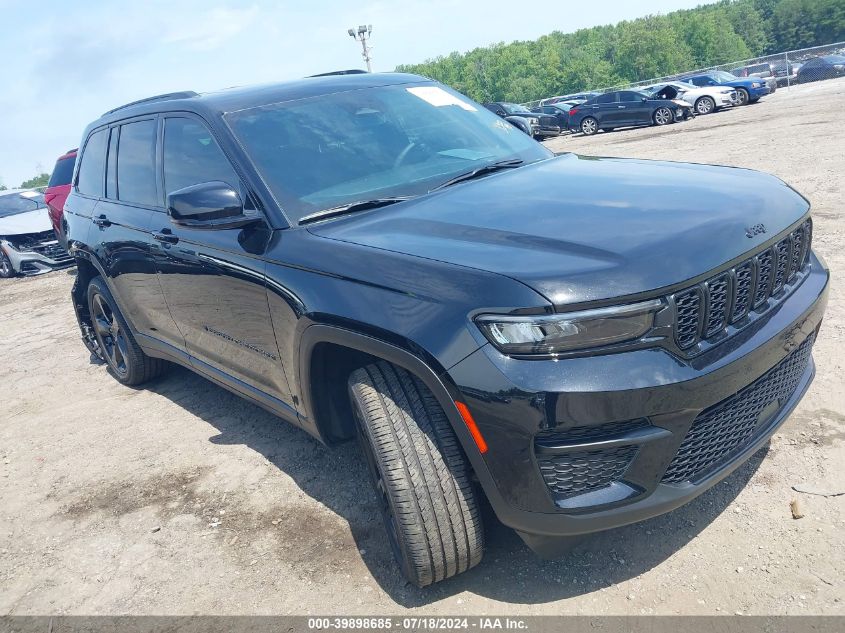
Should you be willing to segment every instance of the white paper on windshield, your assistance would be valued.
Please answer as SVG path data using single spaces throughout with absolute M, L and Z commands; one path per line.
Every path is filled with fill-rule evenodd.
M 406 88 L 407 91 L 434 106 L 439 107 L 451 105 L 455 105 L 467 111 L 478 111 L 475 107 L 437 86 L 419 86 L 417 87 Z

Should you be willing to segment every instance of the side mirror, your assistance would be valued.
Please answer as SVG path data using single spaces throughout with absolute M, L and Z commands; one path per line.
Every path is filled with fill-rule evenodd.
M 643 102 L 647 102 L 648 100 L 648 98 L 646 97 L 642 97 L 641 100 Z
M 220 181 L 213 181 L 193 185 L 167 194 L 167 206 L 171 221 L 175 224 L 193 228 L 212 229 L 235 228 L 254 223 L 261 218 L 257 215 L 245 215 L 241 198 L 228 184 Z

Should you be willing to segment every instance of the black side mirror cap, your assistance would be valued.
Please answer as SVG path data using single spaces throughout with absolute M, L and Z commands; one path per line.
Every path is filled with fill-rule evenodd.
M 243 203 L 239 194 L 226 183 L 219 181 L 212 181 L 193 185 L 167 194 L 167 209 L 172 223 L 188 227 L 212 229 L 217 228 L 234 228 L 248 225 L 260 220 L 260 215 L 245 215 Z

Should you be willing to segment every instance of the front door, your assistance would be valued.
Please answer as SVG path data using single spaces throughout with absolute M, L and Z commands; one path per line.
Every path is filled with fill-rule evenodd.
M 209 373 L 209 367 L 290 404 L 290 392 L 280 361 L 268 305 L 263 254 L 271 234 L 268 225 L 261 223 L 242 228 L 206 229 L 173 224 L 167 212 L 154 215 L 153 235 L 156 242 L 156 261 L 168 307 L 185 340 L 188 352 L 199 369 Z M 203 182 L 222 181 L 240 193 L 247 209 L 253 204 L 230 162 L 203 121 L 186 115 L 164 117 L 162 133 L 162 190 L 168 193 Z

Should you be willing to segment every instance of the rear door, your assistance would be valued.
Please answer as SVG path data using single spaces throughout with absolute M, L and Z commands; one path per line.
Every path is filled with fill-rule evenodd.
M 168 306 L 185 340 L 187 349 L 200 369 L 208 372 L 208 366 L 289 404 L 290 393 L 280 362 L 269 310 L 265 279 L 265 263 L 262 258 L 271 234 L 268 224 L 261 223 L 243 228 L 197 228 L 173 224 L 165 211 L 154 214 L 154 233 L 161 239 L 156 248 L 156 261 Z M 261 214 L 234 168 L 204 121 L 190 114 L 165 116 L 161 127 L 162 155 L 161 189 L 167 193 L 205 182 L 222 181 L 240 193 L 246 208 Z
M 591 111 L 591 115 L 596 118 L 601 126 L 613 127 L 620 116 L 617 111 L 617 105 L 616 101 L 617 97 L 617 93 L 608 93 L 597 97 L 593 105 L 587 109 Z
M 138 333 L 164 341 L 180 351 L 184 351 L 184 343 L 166 306 L 153 259 L 150 221 L 156 207 L 158 196 L 155 167 L 157 117 L 152 116 L 123 122 L 110 128 L 104 194 L 94 213 L 91 240 L 124 316 Z

